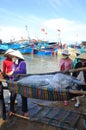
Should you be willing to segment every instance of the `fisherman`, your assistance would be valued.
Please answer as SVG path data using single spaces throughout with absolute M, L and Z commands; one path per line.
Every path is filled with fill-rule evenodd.
M 13 81 L 14 77 L 13 75 L 12 75 L 15 69 L 15 66 L 13 60 L 13 56 L 9 54 L 12 52 L 14 52 L 16 51 L 12 49 L 8 49 L 4 54 L 4 57 L 7 57 L 3 60 L 2 65 L 2 71 L 4 78 L 10 80 L 8 79 L 12 79 Z M 17 100 L 15 100 L 16 105 L 17 104 Z M 10 101 L 7 102 L 10 103 Z M 10 91 L 9 94 L 10 96 Z
M 77 50 L 76 52 L 76 56 L 74 60 L 73 63 L 73 67 L 74 69 L 76 65 L 80 60 L 76 58 L 78 56 L 81 54 L 80 50 Z
M 76 56 L 76 58 L 78 61 L 75 66 L 75 69 L 79 68 L 86 67 L 86 53 L 85 52 L 83 53 L 79 54 L 81 55 Z M 77 79 L 81 80 L 83 83 L 86 83 L 86 71 L 80 71 L 78 72 L 73 72 L 72 76 L 77 77 Z M 80 105 L 80 102 L 79 97 L 76 97 L 77 103 L 76 101 L 75 106 L 77 109 Z
M 9 80 L 9 76 L 8 75 L 12 73 L 13 73 L 14 69 L 15 69 L 14 62 L 13 63 L 12 59 L 13 58 L 11 54 L 10 56 L 10 53 L 16 50 L 11 49 L 8 49 L 4 54 L 4 57 L 7 57 L 3 60 L 2 65 L 2 72 L 4 76 L 4 78 L 8 78 Z
M 60 71 L 67 71 L 71 69 L 73 69 L 73 60 L 69 57 L 70 55 L 69 51 L 67 50 L 69 49 L 64 49 L 62 52 L 62 58 L 60 60 Z
M 71 69 L 73 69 L 73 61 L 70 57 L 69 58 L 70 54 L 68 49 L 64 49 L 62 52 L 62 58 L 60 60 L 60 71 L 67 71 Z M 67 106 L 68 105 L 68 101 L 64 101 L 64 106 Z
M 18 80 L 19 76 L 17 79 L 16 76 L 18 74 L 26 74 L 26 64 L 24 60 L 24 58 L 21 53 L 17 50 L 9 49 L 10 50 L 6 51 L 4 55 L 6 58 L 3 62 L 2 65 L 2 71 L 5 79 L 11 80 L 15 81 L 13 80 Z M 16 93 L 12 92 L 11 91 L 10 102 L 10 110 L 9 115 L 11 116 L 13 114 L 14 110 L 14 105 L 16 97 Z M 24 116 L 28 116 L 27 109 L 27 98 L 26 98 L 22 96 L 22 111 L 24 112 Z
M 77 56 L 76 57 L 76 58 L 78 61 L 75 66 L 76 70 L 78 68 L 86 67 L 86 52 L 84 52 L 82 53 Z M 86 83 L 86 71 L 82 71 L 78 72 L 74 72 L 73 75 L 74 76 L 76 77 L 85 83 Z M 76 97 L 76 101 L 75 106 L 77 109 L 80 105 L 80 101 L 79 97 Z M 84 130 L 86 130 L 86 117 L 85 115 L 84 124 Z
M 23 74 L 26 74 L 26 63 L 23 56 L 20 52 L 21 51 L 16 50 L 10 53 L 10 55 L 12 55 L 14 63 L 15 63 L 15 69 L 11 75 L 8 76 L 14 75 L 12 76 L 16 77 L 14 76 L 21 74 L 19 75 Z M 16 97 L 16 93 L 12 92 L 11 91 L 10 102 L 10 110 L 9 115 L 12 116 L 14 112 L 14 104 Z M 28 109 L 27 102 L 27 98 L 23 96 L 21 96 L 22 98 L 22 108 L 23 114 L 26 118 L 28 115 Z M 15 78 L 15 81 L 19 79 L 20 76 L 17 76 L 19 77 Z
M 8 80 L 8 79 L 12 79 L 13 77 L 14 76 L 9 77 L 8 74 L 14 73 L 13 72 L 15 68 L 14 64 L 12 60 L 12 56 L 8 54 L 11 52 L 16 51 L 12 49 L 8 49 L 4 54 L 4 57 L 7 57 L 3 60 L 2 65 L 2 67 L 0 73 L 0 78 L 4 78 Z M 2 110 L 3 108 L 2 112 L 3 110 L 2 114 L 4 121 L 6 118 L 6 112 L 5 103 L 4 99 L 3 90 L 4 83 L 2 82 L 0 82 L 0 99 L 2 102 Z

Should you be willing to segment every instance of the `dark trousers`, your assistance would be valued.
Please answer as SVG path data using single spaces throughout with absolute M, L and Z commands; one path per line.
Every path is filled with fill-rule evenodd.
M 4 98 L 3 91 L 3 86 L 1 82 L 0 83 L 0 119 L 1 117 L 4 121 L 6 118 L 6 111 Z
M 14 104 L 17 94 L 11 92 L 10 101 L 10 111 L 14 112 Z M 28 111 L 27 100 L 27 98 L 23 96 L 21 96 L 22 100 L 22 110 L 24 113 Z
M 85 116 L 84 123 L 84 130 L 86 130 L 86 118 Z

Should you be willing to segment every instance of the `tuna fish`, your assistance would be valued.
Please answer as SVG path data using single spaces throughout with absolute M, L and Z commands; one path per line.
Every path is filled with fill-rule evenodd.
M 19 84 L 25 85 L 26 86 L 30 85 L 31 86 L 35 85 L 36 86 L 44 86 L 49 87 L 47 86 L 52 87 L 56 87 L 54 88 L 58 87 L 63 89 L 67 88 L 74 89 L 81 89 L 77 86 L 84 86 L 85 85 L 84 82 L 83 82 L 76 78 L 72 76 L 61 73 L 56 73 L 58 74 L 53 74 L 49 75 L 51 74 L 47 75 L 36 75 L 28 76 L 16 82 Z

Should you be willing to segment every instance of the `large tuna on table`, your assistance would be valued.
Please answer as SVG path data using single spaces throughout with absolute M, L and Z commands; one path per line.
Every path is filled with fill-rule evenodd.
M 69 100 L 69 99 L 74 97 L 78 95 L 86 94 L 86 91 L 83 92 L 79 91 L 80 87 L 85 88 L 85 84 L 81 81 L 72 76 L 61 73 L 57 73 L 55 74 L 48 74 L 27 76 L 15 82 L 7 81 L 8 87 L 10 91 L 13 91 L 22 95 L 29 98 L 33 98 L 45 100 L 51 100 L 56 101 L 56 100 L 60 101 L 65 100 Z

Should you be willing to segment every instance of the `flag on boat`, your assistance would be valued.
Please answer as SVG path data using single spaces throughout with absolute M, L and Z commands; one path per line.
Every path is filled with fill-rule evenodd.
M 43 28 L 40 30 L 43 32 L 45 32 L 45 29 Z

